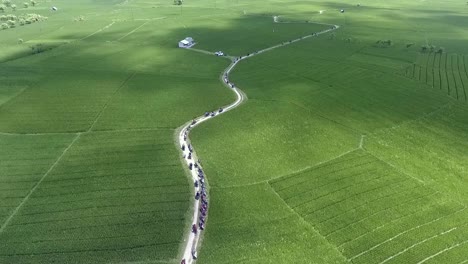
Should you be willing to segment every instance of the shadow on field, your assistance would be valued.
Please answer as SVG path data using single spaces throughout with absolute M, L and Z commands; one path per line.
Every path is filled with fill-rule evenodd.
M 270 232 L 270 213 L 280 208 L 287 214 L 292 212 L 269 187 L 268 180 L 275 176 L 301 170 L 355 149 L 365 150 L 366 146 L 361 134 L 374 133 L 374 149 L 403 167 L 412 169 L 411 159 L 402 160 L 392 155 L 398 151 L 412 154 L 415 149 L 447 138 L 447 144 L 437 143 L 437 152 L 443 154 L 446 146 L 463 145 L 467 138 L 466 105 L 462 105 L 438 91 L 403 76 L 400 71 L 409 64 L 401 50 L 407 39 L 420 43 L 424 41 L 420 36 L 396 36 L 401 40 L 389 48 L 374 48 L 376 33 L 368 30 L 366 22 L 352 15 L 353 5 L 341 6 L 331 2 L 321 3 L 331 9 L 346 8 L 350 24 L 334 34 L 303 41 L 242 62 L 236 70 L 232 79 L 252 100 L 238 109 L 205 124 L 204 144 L 207 160 L 208 173 L 214 182 L 221 179 L 229 189 L 236 176 L 240 187 L 246 183 L 252 199 L 239 203 L 240 198 L 247 199 L 241 191 L 219 192 L 219 196 L 245 210 L 245 214 L 233 212 L 230 204 L 223 208 L 226 212 L 212 218 L 222 223 L 229 212 L 245 221 L 244 238 L 257 245 L 259 241 L 290 243 L 281 239 L 294 232 L 297 241 L 310 240 L 312 235 L 321 239 L 311 227 L 303 224 L 297 215 L 290 216 L 301 229 L 292 228 L 288 221 L 277 220 L 275 226 L 280 233 Z M 326 26 L 310 23 L 274 24 L 271 15 L 215 15 L 211 17 L 184 19 L 184 15 L 156 21 L 122 21 L 85 39 L 66 44 L 49 51 L 0 63 L 2 86 L 28 85 L 27 89 L 17 96 L 16 90 L 6 96 L 12 96 L 0 109 L 0 132 L 21 133 L 79 132 L 174 129 L 196 116 L 234 101 L 232 93 L 221 85 L 218 77 L 230 62 L 226 59 L 177 48 L 178 41 L 191 36 L 198 42 L 195 48 L 241 55 L 322 30 Z M 271 203 L 271 210 L 265 210 L 264 233 L 256 233 L 257 209 L 261 204 L 256 201 L 256 193 L 264 195 L 264 200 Z M 433 166 L 439 162 L 437 155 L 423 150 L 420 160 L 431 161 L 422 166 L 430 180 Z M 452 162 L 456 177 L 461 176 L 464 148 L 453 150 L 453 156 L 462 157 Z M 271 12 L 308 21 L 312 15 L 306 12 L 292 13 L 276 9 Z M 241 241 L 228 246 L 233 258 L 242 255 L 236 249 L 247 248 Z M 264 255 L 274 252 L 281 255 L 282 246 L 271 250 L 272 243 L 264 243 Z M 84 137 L 97 137 L 95 142 L 104 143 L 108 134 L 90 133 Z M 103 162 L 109 166 L 115 159 L 112 145 Z M 456 36 L 461 26 L 444 29 L 444 34 Z M 55 35 L 59 39 L 75 39 L 76 35 L 67 33 Z M 362 7 L 361 12 L 396 10 Z M 311 248 L 292 249 L 300 257 Z M 220 231 L 217 235 L 221 245 L 227 240 Z M 7 249 L 20 252 L 25 249 L 9 245 Z M 329 18 L 325 17 L 320 21 L 329 21 L 339 16 L 338 12 Z M 400 18 L 393 13 L 385 19 L 392 21 Z M 429 131 L 427 138 L 420 138 L 420 131 Z M 403 21 L 409 24 L 430 17 Z M 172 149 L 172 140 L 167 140 L 166 148 Z M 373 30 L 380 30 L 377 20 L 373 25 Z M 409 140 L 419 143 L 406 148 Z M 386 27 L 387 32 L 399 32 L 393 28 Z M 394 144 L 395 152 L 385 152 Z M 153 156 L 145 155 L 149 165 Z M 121 185 L 132 184 L 124 178 Z M 123 141 L 127 139 L 126 131 L 121 136 Z M 387 138 L 401 141 L 398 145 Z M 352 42 L 351 37 L 364 40 Z M 463 142 L 458 145 L 451 138 Z M 142 171 L 148 178 L 153 175 Z M 89 150 L 85 148 L 77 157 Z M 263 177 L 258 185 L 259 174 Z M 155 144 L 154 151 L 161 147 Z M 228 226 L 227 231 L 236 230 Z

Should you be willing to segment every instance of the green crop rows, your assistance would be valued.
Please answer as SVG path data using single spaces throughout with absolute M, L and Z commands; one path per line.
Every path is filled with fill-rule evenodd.
M 452 54 L 431 53 L 422 55 L 418 58 L 418 62 L 407 68 L 406 75 L 430 86 L 444 91 L 449 95 L 459 100 L 468 101 L 467 93 L 468 87 L 468 72 L 466 67 L 468 58 L 464 55 Z
M 178 128 L 191 119 L 235 101 L 235 95 L 220 83 L 219 77 L 230 61 L 208 53 L 220 50 L 235 58 L 337 25 L 340 29 L 278 48 L 241 61 L 229 77 L 249 98 L 234 110 L 201 124 L 189 134 L 207 175 L 210 205 L 209 215 L 198 253 L 198 263 L 464 263 L 468 262 L 468 84 L 467 7 L 464 1 L 403 1 L 365 0 L 354 3 L 345 1 L 311 1 L 185 0 L 180 7 L 171 0 L 112 0 L 40 1 L 27 7 L 19 0 L 10 0 L 18 9 L 13 10 L 6 0 L 3 15 L 38 14 L 49 19 L 0 31 L 0 263 L 179 263 L 192 212 L 192 182 L 188 180 L 174 138 Z M 176 48 L 178 41 L 189 36 L 196 40 L 195 51 Z M 279 16 L 280 23 L 273 23 L 273 16 Z

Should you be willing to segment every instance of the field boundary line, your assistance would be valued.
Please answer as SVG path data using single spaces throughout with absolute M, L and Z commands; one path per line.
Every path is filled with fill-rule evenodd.
M 417 264 L 420 264 L 425 262 L 447 251 L 457 247 L 465 244 L 468 243 L 468 240 L 464 240 L 466 241 L 460 242 L 450 247 L 446 248 L 445 249 L 438 252 L 418 262 Z M 468 260 L 466 260 L 461 263 L 466 263 Z
M 132 34 L 142 27 L 149 23 L 149 22 L 160 19 L 164 19 L 167 17 L 162 17 L 158 18 L 155 18 L 148 20 L 136 28 L 132 30 L 123 36 L 116 40 L 117 41 L 119 41 Z
M 57 165 L 76 141 L 80 138 L 81 134 L 82 133 L 77 133 L 75 137 L 68 146 L 64 149 L 62 153 L 51 166 L 44 174 L 40 179 L 33 187 L 11 214 L 5 221 L 0 228 L 0 235 L 2 234 L 13 218 L 28 200 L 38 187 L 43 181 Z
M 360 134 L 362 137 L 362 131 L 360 131 L 354 128 L 348 126 L 330 118 L 323 115 L 317 112 L 314 112 L 310 109 L 297 102 L 293 101 L 283 101 L 294 105 L 295 106 L 303 109 L 309 112 L 309 114 L 314 115 L 344 128 L 349 131 L 358 135 Z M 320 90 L 324 90 L 326 88 L 324 88 Z
M 126 262 L 116 262 L 113 264 L 160 264 L 172 264 L 175 262 L 171 259 L 169 260 L 152 260 L 144 261 Z
M 145 22 L 139 26 L 129 32 L 123 36 L 117 39 L 116 41 L 119 41 L 130 35 L 135 32 L 142 27 L 149 23 L 152 20 L 149 20 Z
M 155 127 L 153 128 L 144 128 L 124 129 L 120 129 L 98 130 L 88 131 L 66 132 L 50 132 L 28 133 L 18 133 L 0 132 L 0 135 L 11 136 L 37 136 L 58 135 L 65 135 L 81 133 L 83 134 L 96 133 L 110 133 L 117 132 L 115 133 L 124 132 L 131 132 L 152 131 L 161 131 L 174 130 L 174 128 L 170 127 Z
M 425 199 L 435 194 L 436 193 L 430 193 L 430 194 L 418 196 L 407 201 L 404 201 L 395 205 L 393 205 L 384 209 L 379 210 L 358 220 L 348 224 L 340 228 L 334 230 L 326 235 L 326 237 L 328 237 L 333 234 L 349 227 L 357 224 L 367 220 L 368 219 L 383 212 L 402 206 L 409 203 L 410 202 L 414 202 L 421 199 Z M 401 193 L 393 193 L 382 198 L 386 198 L 396 194 L 397 195 Z M 364 207 L 369 204 L 367 203 L 363 203 L 365 204 L 360 205 L 360 207 Z M 370 201 L 373 202 L 377 200 L 380 200 L 381 198 Z M 322 223 L 328 221 L 329 219 L 326 220 L 319 223 Z M 352 210 L 349 210 L 344 213 L 346 213 Z M 352 209 L 356 209 L 359 207 L 356 207 Z M 340 217 L 342 214 L 336 216 Z
M 466 102 L 468 98 L 467 97 L 465 85 L 465 82 L 463 81 L 464 77 L 462 76 L 466 75 L 462 73 L 461 68 L 462 62 L 460 62 L 460 57 L 463 61 L 463 57 L 458 55 L 457 56 L 457 63 L 458 73 L 462 86 L 463 93 L 465 102 Z M 465 72 L 465 69 L 464 70 Z
M 19 92 L 18 92 L 11 97 L 1 104 L 0 105 L 0 109 L 7 104 L 18 97 L 19 96 L 26 90 L 30 88 L 28 87 L 30 86 L 22 88 Z
M 268 181 L 272 181 L 283 178 L 283 177 L 287 177 L 296 175 L 318 167 L 324 164 L 331 162 L 344 156 L 351 153 L 359 150 L 359 148 L 354 148 L 350 150 L 340 154 L 339 155 L 327 160 L 323 161 L 320 162 L 310 166 L 307 166 L 303 168 L 290 173 L 273 178 L 268 180 Z
M 439 233 L 428 238 L 422 240 L 400 251 L 384 260 L 379 263 L 380 264 L 386 263 L 387 262 L 400 255 L 413 248 L 430 240 L 449 233 L 457 229 L 457 227 L 454 227 L 450 229 Z
M 333 206 L 342 202 L 349 199 L 352 199 L 361 195 L 381 189 L 391 185 L 398 184 L 404 182 L 404 180 L 400 181 L 396 181 L 389 183 L 386 184 L 388 185 L 379 186 L 369 189 L 363 192 L 355 193 L 354 193 L 347 197 L 337 201 L 330 203 L 318 208 L 314 208 L 313 210 L 307 211 L 305 212 L 304 217 L 306 217 L 331 206 Z M 297 206 L 294 208 L 305 205 L 327 196 L 332 195 L 336 193 L 341 192 L 349 188 L 351 188 L 364 182 L 367 180 L 363 180 L 365 181 L 358 182 L 355 184 L 349 185 L 332 192 L 328 193 L 327 194 L 318 196 L 316 199 L 310 200 Z M 383 175 L 383 176 L 376 178 L 372 178 L 367 181 L 369 182 L 377 181 L 384 178 L 389 175 Z M 394 180 L 396 179 L 391 179 Z
M 80 132 L 55 132 L 37 133 L 14 133 L 4 132 L 0 132 L 0 135 L 11 136 L 37 136 L 54 135 L 64 135 L 82 133 Z
M 432 111 L 425 113 L 418 117 L 407 121 L 404 121 L 391 127 L 387 127 L 376 130 L 373 132 L 368 134 L 371 136 L 375 136 L 380 132 L 393 129 L 397 129 L 404 126 L 412 124 L 419 121 L 423 120 L 436 114 L 448 108 L 452 107 L 455 103 L 454 101 L 450 101 L 447 103 L 442 105 L 436 109 Z
M 229 74 L 239 62 L 265 52 L 297 42 L 308 38 L 313 37 L 336 30 L 341 26 L 336 25 L 320 23 L 324 25 L 330 26 L 330 28 L 286 42 L 281 43 L 264 49 L 249 53 L 246 55 L 234 58 L 230 57 L 231 63 L 222 73 L 219 77 L 224 86 L 229 88 L 235 93 L 237 98 L 235 102 L 221 108 L 220 111 L 212 112 L 207 115 L 201 116 L 187 122 L 175 131 L 180 131 L 177 136 L 179 145 L 178 148 L 181 152 L 184 158 L 183 165 L 190 167 L 190 176 L 193 181 L 198 183 L 199 173 L 196 171 L 201 170 L 202 179 L 205 177 L 203 173 L 201 164 L 197 160 L 197 155 L 194 149 L 190 147 L 189 133 L 192 128 L 208 120 L 233 109 L 237 107 L 247 99 L 246 95 L 229 80 Z M 195 261 L 201 235 L 201 230 L 197 232 L 192 232 L 192 230 L 187 230 L 184 241 L 185 245 L 182 255 L 182 261 L 187 264 L 191 264 Z M 199 217 L 200 207 L 203 207 L 197 199 L 193 199 L 193 214 L 190 224 L 197 226 Z M 195 186 L 195 192 L 200 194 L 206 192 L 207 199 L 209 199 L 209 195 L 205 187 L 204 183 L 200 181 L 202 183 Z M 206 213 L 203 219 L 208 218 L 208 201 L 206 201 Z M 202 50 L 193 50 L 199 52 Z
M 103 113 L 107 108 L 111 101 L 114 97 L 136 74 L 136 72 L 134 72 L 129 75 L 109 97 L 109 98 L 101 109 L 93 122 L 86 132 L 88 133 L 91 132 L 95 125 L 102 115 Z
M 353 152 L 359 150 L 359 148 L 355 148 L 345 152 L 328 160 L 322 161 L 313 165 L 309 166 L 303 168 L 287 174 L 283 174 L 273 178 L 260 181 L 243 184 L 232 185 L 222 186 L 212 186 L 220 189 L 235 188 L 243 187 L 252 186 L 265 183 L 271 184 L 271 181 L 274 181 L 280 179 L 284 177 L 292 177 L 303 172 L 305 172 L 311 169 L 314 169 L 322 165 L 335 160 Z
M 359 146 L 358 148 L 360 149 L 364 149 L 364 146 L 365 140 L 367 136 L 368 135 L 362 134 L 361 137 L 360 141 Z
M 446 80 L 447 88 L 447 93 L 450 97 L 451 93 L 450 84 L 447 65 L 448 59 L 448 53 L 445 53 L 445 60 L 444 67 Z
M 403 231 L 397 234 L 392 237 L 385 240 L 386 241 L 381 242 L 366 250 L 360 253 L 349 258 L 350 261 L 361 256 L 366 254 L 371 251 L 381 246 L 382 245 L 387 243 L 407 233 L 420 228 L 431 224 L 445 218 L 449 216 L 457 213 L 466 209 L 466 207 L 463 208 L 454 212 L 450 214 L 444 215 L 430 221 L 413 227 L 409 229 Z
M 420 213 L 427 209 L 426 208 L 422 209 L 418 208 L 418 210 L 411 212 L 407 214 L 401 215 L 396 218 L 392 219 L 388 222 L 386 222 L 376 227 L 371 230 L 365 232 L 356 237 L 354 237 L 351 239 L 346 240 L 342 242 L 338 245 L 338 248 L 344 248 L 344 245 L 351 243 L 371 233 L 381 229 L 398 221 L 412 216 L 418 213 Z
M 377 155 L 366 149 L 364 149 L 365 152 L 374 157 L 380 161 L 386 164 L 392 168 L 397 172 L 401 174 L 411 178 L 417 181 L 423 185 L 425 187 L 432 190 L 436 193 L 443 195 L 441 192 L 435 189 L 424 181 L 404 171 L 404 170 L 393 164 L 384 160 L 384 159 L 377 156 Z M 462 206 L 465 206 L 465 204 L 455 200 L 451 200 L 454 202 Z
M 398 167 L 386 161 L 381 158 L 376 156 L 376 155 L 371 152 L 367 150 L 363 150 L 365 151 L 370 155 L 377 159 L 381 162 L 389 166 L 395 170 L 399 173 L 400 173 L 413 179 L 424 185 L 426 185 L 426 183 L 422 180 L 405 172 Z
M 268 184 L 268 186 L 275 195 L 292 213 L 298 217 L 301 222 L 313 229 L 318 236 L 319 236 L 332 248 L 342 257 L 346 260 L 348 259 L 347 257 L 343 255 L 343 254 L 336 245 L 331 243 L 320 231 L 316 229 L 312 223 L 310 223 L 304 219 L 301 215 L 290 206 L 286 203 L 286 202 L 274 189 L 271 185 L 272 184 Z
M 96 34 L 97 34 L 110 27 L 114 24 L 115 24 L 116 21 L 112 21 L 112 22 L 105 26 L 90 34 L 80 39 L 77 40 L 84 40 Z

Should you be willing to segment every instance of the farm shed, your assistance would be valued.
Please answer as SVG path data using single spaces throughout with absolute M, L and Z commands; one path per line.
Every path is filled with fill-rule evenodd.
M 180 41 L 179 43 L 179 47 L 182 48 L 189 48 L 196 44 L 195 43 L 193 39 L 194 38 L 188 37 L 184 38 L 186 39 Z

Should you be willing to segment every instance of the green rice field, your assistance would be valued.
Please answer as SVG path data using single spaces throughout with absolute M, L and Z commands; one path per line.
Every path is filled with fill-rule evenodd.
M 181 126 L 194 118 L 236 101 L 236 96 L 219 79 L 232 59 L 283 43 L 280 47 L 240 61 L 228 77 L 248 98 L 237 108 L 201 124 L 191 131 L 190 138 L 206 173 L 210 206 L 205 230 L 201 234 L 196 263 L 451 263 L 468 263 L 468 5 L 463 1 L 389 1 L 209 0 L 185 0 L 178 6 L 171 0 L 51 0 L 21 1 L 2 1 L 0 12 L 0 263 L 87 263 L 155 263 L 180 264 L 191 223 L 194 191 L 189 171 L 184 165 L 176 138 Z M 286 45 L 291 40 L 327 29 L 338 24 L 339 29 Z M 197 43 L 192 50 L 176 46 L 184 37 L 193 37 Z M 22 25 L 20 19 L 37 14 L 42 19 Z M 18 17 L 15 25 L 7 21 L 10 15 Z M 215 57 L 214 51 L 223 51 L 227 57 Z

